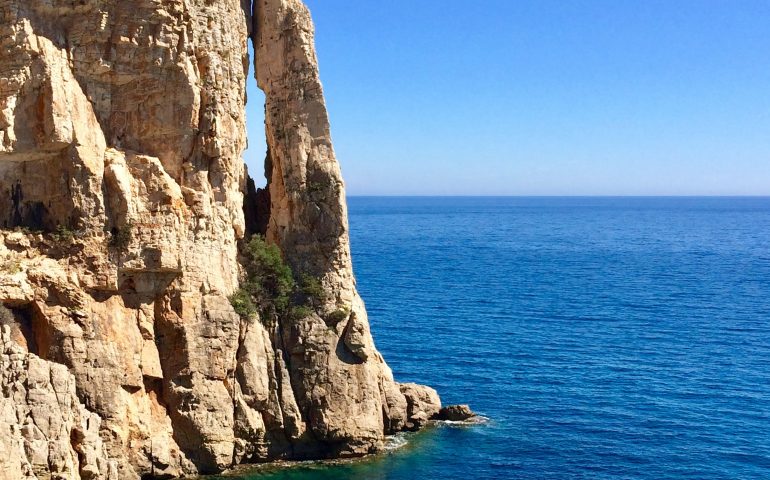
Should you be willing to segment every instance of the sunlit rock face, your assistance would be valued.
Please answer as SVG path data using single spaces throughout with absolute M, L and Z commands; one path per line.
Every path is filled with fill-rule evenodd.
M 396 384 L 371 338 L 364 305 L 356 291 L 350 256 L 344 188 L 334 154 L 313 43 L 313 27 L 307 8 L 298 0 L 259 0 L 253 5 L 237 0 L 0 0 L 0 193 L 0 300 L 13 313 L 1 327 L 0 478 L 169 478 L 224 470 L 234 464 L 274 459 L 362 455 L 379 449 L 385 434 L 421 425 L 440 407 L 436 393 L 425 387 Z M 320 279 L 324 300 L 303 318 L 282 318 L 275 323 L 241 319 L 228 302 L 241 278 L 238 246 L 248 233 L 243 211 L 260 217 L 268 240 L 278 245 L 295 273 Z M 255 40 L 257 83 L 265 91 L 269 184 L 257 204 L 249 193 L 241 156 L 245 146 L 245 85 L 250 65 L 246 42 Z

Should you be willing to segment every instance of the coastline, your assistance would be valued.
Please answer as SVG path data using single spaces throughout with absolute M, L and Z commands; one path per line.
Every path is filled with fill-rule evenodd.
M 463 421 L 433 420 L 420 430 L 411 432 L 402 432 L 386 437 L 385 444 L 381 451 L 359 457 L 311 460 L 279 460 L 258 464 L 242 464 L 220 474 L 194 477 L 189 480 L 223 480 L 230 479 L 245 480 L 264 477 L 270 478 L 270 475 L 309 474 L 316 472 L 334 471 L 340 467 L 350 467 L 354 469 L 364 467 L 381 466 L 395 458 L 407 458 L 426 446 L 435 436 L 440 428 L 482 428 L 492 421 L 481 414 L 471 419 Z

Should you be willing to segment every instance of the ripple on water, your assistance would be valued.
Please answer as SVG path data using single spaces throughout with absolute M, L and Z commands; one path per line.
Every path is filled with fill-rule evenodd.
M 445 404 L 468 403 L 494 420 L 473 428 L 444 425 L 413 436 L 383 456 L 348 465 L 323 465 L 253 478 L 405 480 L 410 479 L 632 479 L 636 480 L 770 478 L 770 301 L 770 199 L 496 198 L 352 198 L 349 202 L 353 256 L 359 287 L 368 307 L 376 343 L 399 380 L 424 383 L 437 387 Z

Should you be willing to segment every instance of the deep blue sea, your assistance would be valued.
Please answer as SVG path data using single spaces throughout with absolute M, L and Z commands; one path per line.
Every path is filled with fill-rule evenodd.
M 247 478 L 259 479 L 454 479 L 770 479 L 770 198 L 353 198 L 349 199 L 353 257 L 360 291 L 367 303 L 376 343 L 399 380 L 434 385 L 446 403 L 467 403 L 490 419 L 489 424 L 470 427 L 442 426 L 407 438 L 407 446 L 376 458 L 336 467 L 312 465 Z

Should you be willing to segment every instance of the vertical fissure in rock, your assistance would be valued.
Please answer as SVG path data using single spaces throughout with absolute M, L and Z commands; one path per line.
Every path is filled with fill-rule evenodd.
M 246 181 L 246 190 L 244 198 L 244 214 L 246 226 L 245 226 L 247 237 L 257 234 L 262 236 L 266 235 L 270 217 L 270 203 L 269 184 L 262 188 L 257 188 L 254 179 L 249 176 Z
M 262 164 L 262 168 L 265 180 L 264 186 L 258 188 L 257 179 L 261 177 L 257 172 L 253 172 L 246 168 L 246 181 L 244 189 L 244 199 L 243 206 L 246 238 L 256 235 L 266 236 L 271 213 L 270 185 L 271 173 L 271 165 L 269 144 L 266 140 L 264 147 L 267 149 Z M 257 65 L 256 57 L 257 46 L 255 41 L 257 28 L 256 11 L 258 1 L 242 0 L 242 7 L 247 18 L 248 30 L 247 42 L 250 46 L 250 52 L 254 56 L 244 65 L 247 70 L 245 78 L 247 91 L 252 83 L 261 92 L 257 84 L 256 73 L 249 71 Z M 256 152 L 252 150 L 245 153 L 251 157 L 247 160 L 255 160 L 261 149 L 257 147 Z M 260 119 L 263 130 L 265 126 L 265 118 L 266 106 L 263 102 L 262 114 Z M 257 124 L 258 120 L 247 116 L 247 123 L 253 126 Z M 247 94 L 247 101 L 254 101 L 249 99 Z M 252 111 L 260 111 L 259 108 Z

